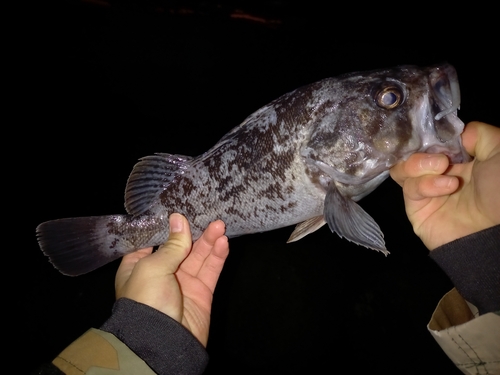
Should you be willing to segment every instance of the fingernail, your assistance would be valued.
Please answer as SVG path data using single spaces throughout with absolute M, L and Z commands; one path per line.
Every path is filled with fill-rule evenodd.
M 440 165 L 443 159 L 439 156 L 430 154 L 424 158 L 420 160 L 420 167 L 425 171 L 434 171 L 438 170 Z
M 175 213 L 170 216 L 169 225 L 170 223 L 170 232 L 173 233 L 177 233 L 182 231 L 183 229 L 183 219 L 181 215 Z
M 449 187 L 453 179 L 447 176 L 440 176 L 434 179 L 434 185 L 437 187 L 441 188 L 445 187 Z

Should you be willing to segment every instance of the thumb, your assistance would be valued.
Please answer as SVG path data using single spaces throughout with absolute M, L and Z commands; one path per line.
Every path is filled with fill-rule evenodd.
M 155 254 L 155 262 L 167 272 L 172 274 L 176 272 L 179 266 L 190 252 L 192 245 L 192 237 L 188 221 L 182 214 L 174 213 L 169 218 L 170 232 L 168 240 L 162 245 L 158 249 Z
M 472 121 L 466 126 L 462 136 L 464 146 L 469 154 L 481 161 L 485 160 L 491 157 L 495 154 L 499 152 L 500 138 L 500 129 L 492 125 L 476 121 Z

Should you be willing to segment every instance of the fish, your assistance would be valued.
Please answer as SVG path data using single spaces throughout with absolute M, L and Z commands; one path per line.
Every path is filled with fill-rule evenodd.
M 383 233 L 375 221 L 357 202 L 370 193 L 388 177 L 390 168 L 416 152 L 445 153 L 453 163 L 464 163 L 470 159 L 459 138 L 465 126 L 457 115 L 460 104 L 460 90 L 456 69 L 447 62 L 430 66 L 402 65 L 389 68 L 354 72 L 323 79 L 288 92 L 254 112 L 226 134 L 209 150 L 196 157 L 177 154 L 157 153 L 141 158 L 132 169 L 125 188 L 125 213 L 107 215 L 57 219 L 44 222 L 37 226 L 36 235 L 40 248 L 55 268 L 65 275 L 76 276 L 89 272 L 138 249 L 159 246 L 167 240 L 169 235 L 168 216 L 175 212 L 183 214 L 190 223 L 193 239 L 198 239 L 209 223 L 217 219 L 224 221 L 228 238 L 296 225 L 287 242 L 295 242 L 327 224 L 331 231 L 358 245 L 387 254 Z

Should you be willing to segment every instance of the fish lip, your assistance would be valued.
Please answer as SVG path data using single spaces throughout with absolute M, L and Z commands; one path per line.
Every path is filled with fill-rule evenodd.
M 465 150 L 456 150 L 450 151 L 450 149 L 440 145 L 433 145 L 428 148 L 423 152 L 433 154 L 443 154 L 447 156 L 451 164 L 460 164 L 470 162 L 472 159 L 470 155 L 465 152 Z

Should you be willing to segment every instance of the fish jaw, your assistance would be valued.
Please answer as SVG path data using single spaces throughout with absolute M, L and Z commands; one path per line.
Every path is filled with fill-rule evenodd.
M 434 115 L 435 111 L 432 111 L 429 100 L 423 100 L 420 106 L 416 107 L 411 116 L 416 124 L 414 127 L 414 137 L 419 145 L 419 148 L 409 149 L 404 158 L 405 159 L 415 152 L 432 153 L 439 153 L 447 155 L 452 164 L 462 163 L 470 161 L 470 157 L 464 149 L 460 135 L 463 131 L 464 127 L 464 123 L 457 117 L 456 111 L 447 115 L 439 120 L 440 124 L 435 123 Z M 454 134 L 447 139 L 440 138 L 435 128 L 444 124 L 447 129 L 452 130 Z
M 461 135 L 464 129 L 464 123 L 457 117 L 457 111 L 460 105 L 460 92 L 456 70 L 450 64 L 445 64 L 435 67 L 429 68 L 429 85 L 430 89 L 428 95 L 414 114 L 417 124 L 415 128 L 419 138 L 422 139 L 422 145 L 418 152 L 435 153 L 441 153 L 447 155 L 451 163 L 455 164 L 469 162 L 471 158 L 466 151 L 462 144 Z

